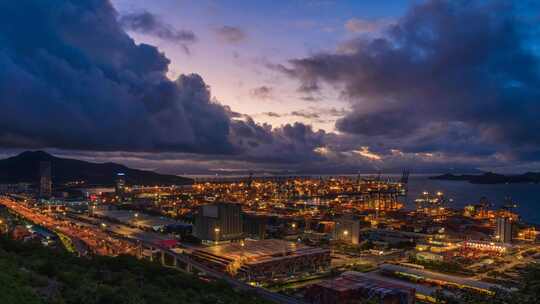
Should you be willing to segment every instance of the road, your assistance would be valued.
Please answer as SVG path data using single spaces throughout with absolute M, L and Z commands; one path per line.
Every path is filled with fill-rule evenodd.
M 71 218 L 56 218 L 43 214 L 38 210 L 32 209 L 4 197 L 0 197 L 0 204 L 5 206 L 14 212 L 34 223 L 41 225 L 53 231 L 58 231 L 73 239 L 82 241 L 95 253 L 101 255 L 115 256 L 119 254 L 125 254 L 136 255 L 137 249 L 140 243 L 153 247 L 158 247 L 156 241 L 168 237 L 157 234 L 143 231 L 139 229 L 113 223 L 109 223 L 103 226 L 101 223 L 89 221 L 78 221 Z M 189 264 L 194 268 L 211 276 L 225 281 L 232 286 L 239 290 L 256 293 L 262 298 L 275 303 L 294 304 L 302 304 L 303 302 L 299 300 L 261 288 L 252 286 L 213 269 L 193 260 L 187 255 L 165 248 L 159 248 L 183 263 Z M 122 237 L 115 237 L 111 235 L 113 233 Z
M 136 246 L 128 242 L 111 237 L 109 234 L 97 227 L 85 225 L 85 226 L 77 225 L 68 220 L 60 219 L 44 214 L 37 210 L 27 207 L 22 204 L 15 202 L 5 198 L 0 198 L 0 203 L 19 215 L 34 223 L 42 226 L 52 231 L 57 231 L 62 233 L 72 239 L 76 245 L 78 241 L 83 242 L 94 254 L 112 256 L 123 254 L 135 254 L 136 250 Z
M 148 231 L 113 222 L 108 220 L 82 215 L 69 215 L 70 220 L 79 223 L 84 223 L 93 225 L 98 226 L 102 224 L 105 224 L 102 229 L 106 231 L 114 233 L 126 237 L 135 239 L 140 240 L 151 243 L 156 243 L 163 240 L 173 239 L 174 236 L 165 234 Z

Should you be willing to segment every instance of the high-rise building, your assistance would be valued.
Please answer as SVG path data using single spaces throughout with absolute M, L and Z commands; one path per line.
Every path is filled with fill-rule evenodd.
M 499 242 L 506 243 L 511 243 L 513 234 L 512 232 L 512 228 L 513 224 L 511 219 L 507 217 L 498 217 L 496 220 L 496 228 L 495 235 Z
M 227 203 L 216 203 L 199 206 L 195 219 L 194 236 L 206 243 L 220 243 L 243 239 L 243 229 L 241 213 L 241 207 L 239 204 Z
M 40 181 L 39 196 L 43 198 L 50 198 L 52 195 L 52 176 L 51 178 L 52 172 L 52 166 L 50 161 L 41 161 L 40 164 Z
M 125 177 L 125 173 L 117 173 L 115 183 L 115 193 L 119 200 L 122 201 L 123 201 L 125 192 L 125 188 L 126 182 Z
M 252 215 L 250 214 L 245 214 L 243 218 L 243 230 L 244 236 L 260 240 L 265 239 L 266 235 L 266 226 L 267 218 L 263 216 Z
M 351 216 L 345 216 L 336 220 L 334 231 L 334 239 L 337 240 L 344 241 L 348 243 L 355 244 L 359 244 L 361 224 L 361 220 L 355 217 Z

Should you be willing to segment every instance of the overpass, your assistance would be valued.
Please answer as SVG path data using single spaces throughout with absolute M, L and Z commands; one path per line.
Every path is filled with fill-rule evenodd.
M 272 292 L 262 288 L 253 286 L 233 278 L 224 273 L 220 272 L 194 260 L 185 254 L 176 252 L 153 243 L 137 239 L 123 237 L 124 239 L 136 242 L 140 245 L 139 257 L 144 259 L 143 248 L 149 248 L 151 254 L 146 257 L 153 261 L 157 258 L 159 258 L 159 261 L 163 266 L 180 270 L 185 272 L 192 273 L 194 269 L 205 274 L 224 281 L 235 288 L 242 291 L 247 292 L 254 293 L 264 299 L 275 303 L 294 304 L 304 304 L 305 302 L 288 296 Z M 155 257 L 155 253 L 157 253 L 159 257 Z

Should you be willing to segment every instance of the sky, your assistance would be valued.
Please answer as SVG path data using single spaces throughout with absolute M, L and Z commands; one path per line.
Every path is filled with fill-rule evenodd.
M 538 42 L 540 6 L 533 1 L 467 1 L 433 0 L 343 1 L 321 0 L 244 1 L 122 0 L 24 0 L 18 3 L 0 2 L 0 155 L 9 156 L 24 150 L 46 150 L 57 155 L 95 161 L 113 161 L 139 168 L 174 174 L 307 173 L 317 174 L 396 172 L 406 169 L 415 172 L 474 172 L 479 170 L 515 173 L 540 170 L 540 86 Z
M 176 29 L 192 31 L 198 40 L 188 45 L 157 37 L 150 32 L 139 31 L 128 28 L 128 32 L 136 41 L 156 45 L 172 60 L 168 77 L 175 78 L 181 73 L 199 73 L 211 87 L 213 96 L 233 109 L 256 118 L 258 122 L 266 122 L 277 126 L 294 121 L 300 121 L 328 131 L 334 131 L 336 115 L 342 113 L 348 106 L 336 92 L 328 91 L 324 96 L 325 105 L 319 105 L 311 100 L 312 96 L 298 91 L 295 83 L 281 77 L 280 73 L 268 69 L 266 65 L 286 62 L 290 59 L 324 51 L 333 51 L 340 42 L 356 35 L 361 31 L 377 30 L 378 25 L 398 18 L 406 9 L 411 0 L 391 1 L 303 1 L 192 1 L 162 0 L 153 2 L 126 0 L 116 0 L 112 2 L 120 14 L 133 15 L 149 13 L 158 17 L 161 22 Z M 334 115 L 324 115 L 330 109 Z

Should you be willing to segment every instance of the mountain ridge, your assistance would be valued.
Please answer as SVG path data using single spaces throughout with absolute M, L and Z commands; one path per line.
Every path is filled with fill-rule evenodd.
M 508 175 L 498 174 L 491 172 L 485 172 L 484 174 L 478 175 L 467 174 L 457 175 L 449 173 L 444 174 L 430 177 L 430 179 L 440 180 L 457 181 L 467 181 L 474 184 L 494 184 L 517 183 L 540 183 L 540 172 L 527 172 L 523 174 L 515 175 Z
M 124 165 L 111 162 L 101 163 L 97 163 L 69 158 L 63 158 L 52 155 L 44 151 L 26 151 L 17 155 L 0 160 L 0 183 L 21 183 L 19 182 L 38 183 L 40 175 L 39 170 L 40 162 L 45 161 L 50 161 L 52 168 L 52 181 L 56 184 L 61 184 L 76 181 L 84 181 L 88 185 L 98 185 L 109 186 L 115 184 L 115 178 L 117 173 L 126 173 L 126 183 L 134 185 L 182 185 L 194 183 L 192 179 L 173 175 L 161 174 L 155 172 L 130 168 Z

